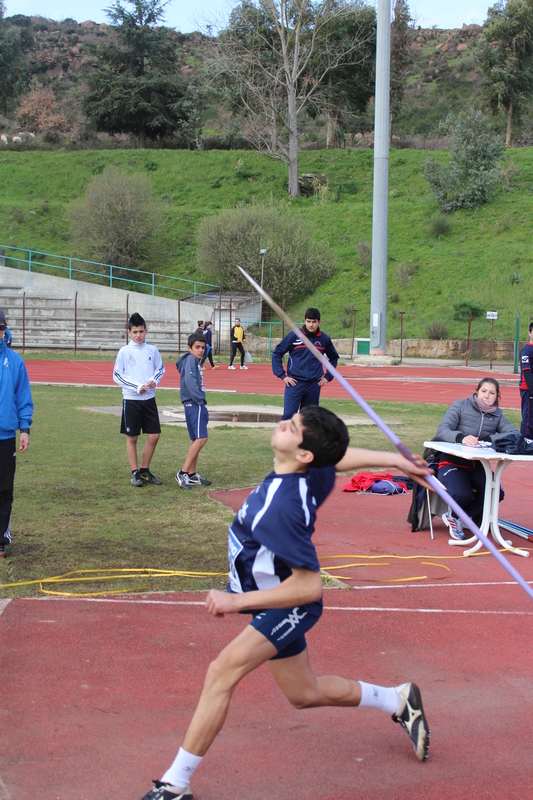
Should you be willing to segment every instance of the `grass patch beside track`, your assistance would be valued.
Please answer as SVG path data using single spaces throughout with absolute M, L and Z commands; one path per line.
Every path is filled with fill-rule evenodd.
M 149 568 L 223 573 L 226 569 L 227 527 L 233 516 L 231 510 L 209 497 L 209 491 L 256 485 L 272 467 L 269 429 L 246 429 L 221 426 L 210 430 L 209 441 L 200 456 L 199 471 L 214 482 L 209 489 L 196 488 L 189 492 L 181 491 L 172 477 L 182 463 L 189 444 L 187 429 L 164 426 L 152 465 L 153 471 L 165 484 L 134 489 L 129 484 L 130 475 L 125 450 L 125 437 L 120 435 L 118 417 L 81 410 L 89 406 L 121 405 L 120 389 L 37 386 L 33 390 L 35 412 L 29 451 L 18 457 L 13 514 L 13 544 L 8 558 L 0 560 L 0 584 L 34 580 L 83 569 Z M 373 406 L 385 419 L 403 422 L 397 433 L 413 449 L 421 453 L 423 440 L 432 436 L 447 406 L 375 402 Z M 201 589 L 225 584 L 224 577 L 191 579 L 170 577 L 156 580 L 110 581 L 48 587 L 57 591 L 90 592 L 129 588 L 157 590 Z M 394 449 L 379 430 L 373 427 L 351 428 L 352 445 L 380 449 Z M 39 595 L 39 585 L 0 589 L 0 598 Z M 340 414 L 359 415 L 351 400 L 326 400 L 323 405 Z M 282 397 L 238 395 L 238 403 L 282 405 Z M 227 395 L 208 394 L 209 407 L 228 404 Z M 170 400 L 169 393 L 159 393 L 159 402 L 166 405 Z M 507 413 L 513 423 L 519 422 L 519 412 Z

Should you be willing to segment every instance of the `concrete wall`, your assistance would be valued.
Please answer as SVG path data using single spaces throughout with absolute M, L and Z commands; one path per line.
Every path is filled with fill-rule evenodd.
M 159 297 L 137 292 L 129 292 L 122 289 L 108 287 L 81 281 L 57 277 L 0 266 L 0 288 L 17 289 L 21 296 L 24 291 L 31 295 L 38 295 L 44 298 L 57 298 L 72 299 L 78 291 L 78 308 L 85 308 L 126 312 L 126 305 L 128 304 L 130 314 L 137 311 L 148 321 L 153 320 L 178 322 L 178 302 L 172 299 Z M 180 311 L 182 327 L 196 327 L 196 319 L 209 319 L 213 313 L 213 305 L 182 301 Z
M 467 340 L 462 340 L 403 339 L 403 357 L 416 357 L 454 359 L 466 358 Z M 493 361 L 514 361 L 514 341 L 493 341 Z M 490 359 L 490 340 L 470 340 L 469 357 L 475 359 Z M 400 340 L 387 340 L 387 355 L 394 357 L 400 357 Z
M 198 319 L 210 319 L 213 315 L 213 306 L 206 304 L 202 296 L 198 296 L 198 302 L 179 301 L 84 282 L 13 269 L 0 266 L 0 306 L 4 309 L 16 349 L 44 349 L 115 350 L 127 342 L 126 327 L 128 315 L 138 311 L 145 319 L 149 330 L 148 340 L 164 352 L 178 352 L 185 350 L 187 336 L 196 329 Z M 213 331 L 213 343 L 217 347 L 218 333 Z

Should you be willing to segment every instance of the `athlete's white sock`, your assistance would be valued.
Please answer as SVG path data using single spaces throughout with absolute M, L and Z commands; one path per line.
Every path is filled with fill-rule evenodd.
M 369 707 L 377 708 L 389 714 L 394 714 L 398 712 L 400 703 L 398 692 L 395 687 L 384 687 L 359 681 L 361 687 L 362 697 L 359 705 Z
M 172 765 L 163 775 L 162 781 L 184 789 L 189 786 L 191 778 L 195 770 L 202 760 L 203 757 L 194 755 L 189 753 L 181 747 Z

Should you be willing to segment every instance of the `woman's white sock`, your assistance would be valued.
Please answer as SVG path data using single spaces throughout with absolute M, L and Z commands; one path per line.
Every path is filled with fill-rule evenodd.
M 197 756 L 189 753 L 181 747 L 172 765 L 163 775 L 162 781 L 184 789 L 189 786 L 191 778 L 195 770 L 202 760 L 203 756 Z

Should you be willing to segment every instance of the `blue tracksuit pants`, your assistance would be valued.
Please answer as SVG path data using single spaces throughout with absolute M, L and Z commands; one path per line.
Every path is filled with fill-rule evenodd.
M 317 380 L 307 381 L 298 379 L 295 386 L 286 385 L 284 397 L 284 410 L 282 419 L 289 419 L 303 407 L 309 405 L 319 406 L 320 391 L 320 387 Z

